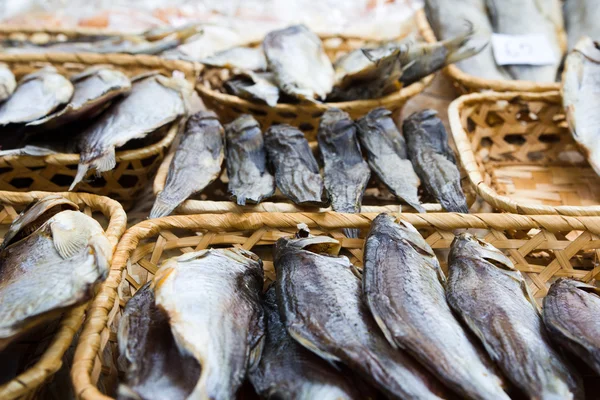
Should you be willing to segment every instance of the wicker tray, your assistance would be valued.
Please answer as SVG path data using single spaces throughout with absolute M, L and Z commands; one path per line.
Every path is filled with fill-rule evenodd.
M 195 81 L 196 69 L 192 64 L 174 60 L 165 60 L 158 57 L 145 55 L 105 54 L 77 54 L 57 53 L 55 54 L 28 54 L 18 55 L 0 54 L 0 61 L 9 65 L 17 78 L 45 65 L 53 65 L 62 74 L 70 76 L 90 66 L 100 64 L 110 64 L 131 77 L 145 72 L 156 71 L 169 75 L 176 70 L 182 71 L 190 81 Z M 117 164 L 114 170 L 102 173 L 102 178 L 78 184 L 77 190 L 111 197 L 127 204 L 133 200 L 139 191 L 147 185 L 167 152 L 177 132 L 177 122 L 170 125 L 162 139 L 157 142 L 138 149 L 120 151 L 116 153 Z M 0 190 L 19 191 L 39 190 L 56 192 L 67 191 L 76 173 L 76 167 L 79 161 L 79 154 L 55 154 L 42 157 L 23 156 L 13 155 L 0 157 Z M 92 177 L 94 172 L 90 171 L 87 178 Z
M 274 197 L 256 205 L 239 206 L 228 197 L 226 172 L 223 172 L 218 180 L 209 186 L 200 194 L 185 201 L 175 210 L 176 214 L 188 215 L 193 214 L 219 214 L 231 212 L 235 213 L 272 212 L 292 213 L 299 212 L 323 212 L 332 211 L 331 207 L 327 208 L 309 207 L 302 207 L 298 206 L 286 198 L 277 190 Z M 364 196 L 361 212 L 365 213 L 400 212 L 417 212 L 407 204 L 403 204 L 372 174 Z M 169 153 L 161 164 L 154 180 L 153 190 L 156 195 L 164 189 L 170 164 L 174 153 Z M 462 181 L 463 190 L 466 196 L 469 207 L 475 202 L 476 196 L 465 175 Z M 427 212 L 445 212 L 439 203 L 433 203 L 434 199 L 429 200 L 433 202 L 424 202 L 423 206 Z M 312 150 L 318 153 L 317 142 L 310 143 Z
M 279 237 L 292 235 L 296 231 L 298 223 L 307 223 L 314 235 L 325 234 L 340 239 L 344 252 L 358 268 L 362 265 L 363 239 L 346 239 L 340 228 L 360 228 L 362 238 L 377 214 L 298 213 L 294 214 L 256 213 L 242 215 L 230 214 L 167 217 L 143 222 L 128 230 L 119 244 L 109 277 L 94 301 L 77 346 L 72 374 L 76 395 L 82 399 L 109 399 L 117 379 L 117 367 L 115 361 L 117 357 L 116 328 L 125 303 L 140 286 L 151 279 L 161 261 L 168 257 L 209 247 L 225 247 L 236 246 L 256 252 L 264 261 L 265 279 L 269 281 L 275 279 L 270 248 Z M 505 214 L 474 214 L 401 214 L 401 218 L 410 222 L 423 234 L 427 241 L 438 253 L 443 269 L 447 268 L 445 255 L 454 237 L 453 230 L 475 228 L 477 234 L 504 251 L 525 274 L 536 299 L 541 300 L 545 295 L 550 282 L 555 278 L 568 276 L 588 282 L 600 273 L 600 268 L 596 263 L 599 253 L 597 249 L 600 230 L 600 217 L 525 216 Z
M 274 107 L 263 104 L 248 101 L 218 90 L 222 87 L 222 77 L 223 69 L 205 66 L 201 71 L 199 82 L 196 88 L 207 107 L 217 113 L 223 123 L 228 123 L 243 114 L 252 114 L 260 123 L 262 128 L 266 129 L 273 124 L 284 123 L 295 126 L 302 130 L 309 141 L 316 140 L 316 135 L 321 115 L 329 108 L 336 107 L 348 113 L 353 119 L 357 119 L 377 107 L 385 107 L 394 112 L 399 112 L 405 103 L 411 98 L 422 92 L 433 80 L 433 74 L 398 91 L 377 99 L 342 102 L 295 104 L 278 104 Z M 369 42 L 363 39 L 340 36 L 322 36 L 323 42 L 326 53 L 331 59 L 335 59 L 340 55 L 369 44 Z M 255 47 L 261 43 L 253 43 Z
M 462 93 L 467 93 L 491 90 L 501 92 L 538 92 L 555 91 L 560 89 L 560 83 L 539 83 L 530 81 L 514 80 L 496 80 L 480 78 L 466 73 L 453 64 L 448 66 L 444 69 L 444 73 L 451 78 L 458 91 Z M 424 10 L 419 10 L 416 14 L 416 22 L 420 33 L 428 43 L 435 43 L 437 39 L 428 21 Z M 566 35 L 562 44 L 563 50 L 566 50 Z
M 467 172 L 475 190 L 484 200 L 500 210 L 522 214 L 557 214 L 575 216 L 587 215 L 594 216 L 600 215 L 600 178 L 591 168 L 575 143 L 567 127 L 559 93 L 555 92 L 542 94 L 492 93 L 463 95 L 449 106 L 449 118 L 453 136 L 463 167 Z
M 86 309 L 88 304 L 84 304 L 65 313 L 52 336 L 49 344 L 39 359 L 32 366 L 12 380 L 0 386 L 0 398 L 4 400 L 13 399 L 30 399 L 35 397 L 36 393 L 62 366 L 64 353 L 71 344 L 74 336 L 83 322 Z M 80 206 L 81 210 L 89 215 L 93 215 L 104 227 L 108 238 L 114 249 L 119 239 L 125 230 L 127 217 L 119 203 L 108 198 L 84 193 L 59 193 Z M 40 192 L 18 193 L 0 191 L 0 223 L 4 231 L 25 207 L 52 193 Z

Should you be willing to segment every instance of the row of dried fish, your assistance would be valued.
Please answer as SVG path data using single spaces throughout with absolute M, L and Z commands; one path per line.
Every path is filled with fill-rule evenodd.
M 46 67 L 24 76 L 15 87 L 9 68 L 0 66 L 0 88 L 5 88 L 0 92 L 8 94 L 0 106 L 0 126 L 4 127 L 2 155 L 19 154 L 42 156 L 57 153 L 80 153 L 80 164 L 71 190 L 85 177 L 88 169 L 93 168 L 99 173 L 113 169 L 116 164 L 115 150 L 133 140 L 146 138 L 149 134 L 187 114 L 188 104 L 193 92 L 193 86 L 181 77 L 168 77 L 155 73 L 144 74 L 130 80 L 124 73 L 107 66 L 92 67 L 67 79 L 52 67 Z
M 419 43 L 409 40 L 387 42 L 371 48 L 358 49 L 342 56 L 332 63 L 325 51 L 324 46 L 320 38 L 303 25 L 297 25 L 274 31 L 266 35 L 261 47 L 238 47 L 220 52 L 201 61 L 206 65 L 232 69 L 235 75 L 224 83 L 224 88 L 230 93 L 249 100 L 258 101 L 274 106 L 279 102 L 306 100 L 313 101 L 318 100 L 335 102 L 378 98 L 398 90 L 402 87 L 418 81 L 449 64 L 471 57 L 482 49 L 481 45 L 474 47 L 469 44 L 473 31 L 465 27 L 453 37 L 436 44 Z
M 66 311 L 91 299 L 95 291 L 95 287 L 106 278 L 112 256 L 112 247 L 102 228 L 98 222 L 79 210 L 77 205 L 62 197 L 53 195 L 44 198 L 20 215 L 11 225 L 0 247 L 0 361 L 0 382 L 4 383 L 22 372 L 24 355 L 19 350 L 18 343 L 20 339 L 60 316 Z
M 359 399 L 378 398 L 380 393 L 391 399 L 506 399 L 521 395 L 533 399 L 583 399 L 584 391 L 579 374 L 563 354 L 563 349 L 584 360 L 600 375 L 600 342 L 597 335 L 600 291 L 592 286 L 562 278 L 553 284 L 545 300 L 543 315 L 529 291 L 523 276 L 501 251 L 468 233 L 457 235 L 450 249 L 448 279 L 444 274 L 433 250 L 413 226 L 382 213 L 373 222 L 365 243 L 363 271 L 356 269 L 345 256 L 339 256 L 340 242 L 328 236 L 312 237 L 304 228 L 293 238 L 279 238 L 272 251 L 277 280 L 263 293 L 262 261 L 254 254 L 240 249 L 213 249 L 190 253 L 164 261 L 151 283 L 141 288 L 127 303 L 119 327 L 118 341 L 125 378 L 118 391 L 121 399 L 195 398 L 232 399 L 247 377 L 260 397 L 283 399 Z
M 419 201 L 418 190 L 421 181 L 429 193 L 448 211 L 468 213 L 468 207 L 460 182 L 460 174 L 442 122 L 433 110 L 425 110 L 412 115 L 403 122 L 404 137 L 398 130 L 388 110 L 381 108 L 373 110 L 355 123 L 346 112 L 333 108 L 326 111 L 322 117 L 318 133 L 318 144 L 323 163 L 324 180 L 321 175 L 319 165 L 304 135 L 299 129 L 284 124 L 271 126 L 265 133 L 264 139 L 258 122 L 251 115 L 244 115 L 222 128 L 214 112 L 201 112 L 189 118 L 183 137 L 170 165 L 164 189 L 158 195 L 149 218 L 155 218 L 167 215 L 191 195 L 199 193 L 220 176 L 222 161 L 226 159 L 229 193 L 236 204 L 258 203 L 264 199 L 274 195 L 276 186 L 290 201 L 302 206 L 325 206 L 330 203 L 334 211 L 353 213 L 360 212 L 362 201 L 372 170 L 394 195 L 420 212 L 425 211 Z M 368 163 L 364 161 L 360 146 L 364 149 Z

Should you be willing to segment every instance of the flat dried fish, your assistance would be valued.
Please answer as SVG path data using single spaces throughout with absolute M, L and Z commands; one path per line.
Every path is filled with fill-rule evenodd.
M 468 233 L 462 233 L 453 240 L 449 257 L 449 274 L 447 288 L 447 299 L 452 309 L 456 312 L 475 335 L 480 339 L 489 355 L 498 365 L 506 377 L 528 397 L 534 399 L 583 399 L 583 388 L 579 378 L 561 356 L 550 345 L 548 335 L 544 327 L 538 306 L 531 294 L 523 277 L 510 260 L 500 250 Z
M 16 80 L 14 75 L 10 69 L 6 64 L 0 63 L 0 102 L 5 100 L 11 96 L 14 91 L 16 87 Z
M 319 172 L 319 168 L 307 140 L 299 129 L 285 124 L 271 126 L 265 133 L 265 145 L 269 160 L 274 169 L 277 188 L 287 197 L 298 205 L 311 205 L 320 206 L 325 204 L 322 199 L 323 195 L 323 181 Z
M 264 103 L 272 107 L 276 106 L 280 96 L 280 91 L 275 82 L 273 73 L 255 73 L 247 71 L 233 77 L 224 83 L 224 87 L 228 93 L 232 94 L 244 99 Z
M 341 362 L 360 374 L 385 393 L 387 397 L 395 399 L 443 399 L 445 390 L 440 383 L 407 354 L 390 346 L 372 318 L 361 293 L 361 282 L 347 257 L 337 257 L 324 253 L 339 250 L 340 244 L 334 239 L 327 237 L 309 237 L 297 239 L 282 238 L 277 241 L 274 252 L 274 262 L 277 278 L 276 282 L 277 300 L 288 333 L 300 344 L 331 363 Z
M 21 220 L 21 227 L 16 229 L 16 233 L 0 254 L 0 301 L 3 305 L 0 309 L 0 349 L 25 332 L 41 323 L 57 316 L 66 309 L 91 299 L 95 285 L 105 279 L 108 272 L 112 248 L 99 223 L 80 211 L 66 210 L 53 215 L 32 233 L 21 238 L 21 233 L 25 234 L 35 221 L 26 223 L 34 218 L 25 214 Z M 33 207 L 30 212 L 39 213 L 43 217 L 48 215 L 45 207 Z
M 470 339 L 454 316 L 445 298 L 445 278 L 435 254 L 431 248 L 419 233 L 410 223 L 403 221 L 396 223 L 392 215 L 380 214 L 373 222 L 365 243 L 363 278 L 363 292 L 367 303 L 377 323 L 391 344 L 409 353 L 448 386 L 465 398 L 474 399 L 510 399 L 503 390 L 501 379 L 495 374 L 491 363 Z
M 184 133 L 171 162 L 164 189 L 158 195 L 148 218 L 159 218 L 170 214 L 173 210 L 194 193 L 198 193 L 219 177 L 224 156 L 224 130 L 215 113 L 211 111 L 201 111 L 190 117 L 186 124 Z
M 126 304 L 121 318 L 119 322 L 118 339 L 120 357 L 118 362 L 124 365 L 125 373 L 124 382 L 119 385 L 118 400 L 132 399 L 157 400 L 161 399 L 178 400 L 185 400 L 192 392 L 200 376 L 200 365 L 191 355 L 180 353 L 170 327 L 167 315 L 155 305 L 154 291 L 150 282 L 140 288 Z
M 189 82 L 179 78 L 170 78 L 155 74 L 140 79 L 134 82 L 130 94 L 112 105 L 96 122 L 79 136 L 80 160 L 77 174 L 70 188 L 71 191 L 83 179 L 90 168 L 95 168 L 98 173 L 113 169 L 116 164 L 115 148 L 122 146 L 131 140 L 142 138 L 161 127 L 185 115 L 186 111 L 186 101 L 191 95 L 193 88 Z
M 287 332 L 279 313 L 274 285 L 272 285 L 265 294 L 263 303 L 266 325 L 265 343 L 261 359 L 257 368 L 248 376 L 256 391 L 261 397 L 271 399 L 279 398 L 284 399 L 307 400 L 317 399 L 322 400 L 340 400 L 361 399 L 365 397 L 353 386 L 350 380 L 325 361 L 295 342 Z
M 585 36 L 589 37 L 595 41 L 600 41 L 600 27 L 597 22 L 600 17 L 600 3 L 595 0 L 566 0 L 563 7 L 563 11 L 565 26 L 568 36 L 569 50 L 572 50 L 580 39 Z
M 61 106 L 69 102 L 73 94 L 74 88 L 71 82 L 66 78 L 58 73 L 54 67 L 45 67 L 22 78 L 13 94 L 4 103 L 0 104 L 0 126 L 12 123 L 27 123 L 46 116 Z
M 600 322 L 597 317 L 600 313 L 600 289 L 595 286 L 568 279 L 559 278 L 550 288 L 548 293 L 544 299 L 543 310 L 543 320 L 552 340 L 556 343 L 584 361 L 598 374 L 600 374 Z
M 334 72 L 332 64 L 325 52 L 320 38 L 303 25 L 295 25 L 287 28 L 268 33 L 263 42 L 263 48 L 267 59 L 268 69 L 274 73 L 275 80 L 280 89 L 291 96 L 301 99 L 312 100 L 317 99 L 324 100 L 331 91 L 334 83 Z
M 408 155 L 417 174 L 428 192 L 443 206 L 446 211 L 464 213 L 469 213 L 467 202 L 461 186 L 461 179 L 460 174 L 453 151 L 449 146 L 446 130 L 436 111 L 428 109 L 414 113 L 403 121 L 403 133 L 408 145 Z
M 348 114 L 336 108 L 330 108 L 322 116 L 317 137 L 320 149 L 324 162 L 324 184 L 329 196 L 333 210 L 346 213 L 355 213 L 360 212 L 363 195 L 366 189 L 370 176 L 370 170 L 367 163 L 363 159 L 356 135 L 356 126 Z M 359 231 L 354 229 L 345 229 L 346 234 L 350 237 L 358 237 Z
M 238 205 L 243 205 L 247 203 L 258 203 L 264 199 L 272 196 L 275 191 L 275 179 L 267 169 L 267 156 L 263 138 L 259 123 L 250 115 L 244 114 L 225 127 L 227 157 L 227 172 L 229 180 L 228 187 L 229 192 Z
M 211 56 L 204 58 L 200 62 L 207 65 L 217 67 L 254 71 L 265 71 L 267 68 L 267 61 L 262 47 L 235 47 L 217 53 Z
M 383 108 L 376 108 L 357 121 L 358 133 L 362 148 L 366 150 L 368 163 L 371 169 L 396 197 L 408 204 L 419 212 L 426 212 L 419 201 L 418 192 L 419 180 L 407 155 L 406 143 L 391 117 L 391 112 Z
M 131 88 L 131 83 L 126 75 L 119 71 L 108 67 L 98 66 L 89 68 L 81 73 L 71 78 L 71 81 L 74 85 L 74 91 L 73 96 L 67 105 L 60 110 L 43 118 L 28 123 L 27 126 L 38 126 L 44 129 L 53 129 L 75 120 L 85 118 L 91 118 L 109 104 L 109 102 L 117 96 L 129 92 Z
M 181 352 L 195 357 L 201 365 L 201 376 L 189 398 L 222 400 L 233 399 L 248 372 L 255 368 L 260 358 L 264 339 L 264 327 L 263 310 L 260 302 L 263 284 L 263 272 L 262 263 L 256 255 L 241 249 L 210 249 L 186 254 L 166 261 L 155 275 L 154 283 L 157 306 L 166 312 L 177 344 Z

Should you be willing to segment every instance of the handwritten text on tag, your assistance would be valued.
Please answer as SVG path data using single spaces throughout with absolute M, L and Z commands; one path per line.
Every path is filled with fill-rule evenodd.
M 492 34 L 492 44 L 495 60 L 498 65 L 549 65 L 557 62 L 557 58 L 547 37 L 541 34 L 518 35 Z

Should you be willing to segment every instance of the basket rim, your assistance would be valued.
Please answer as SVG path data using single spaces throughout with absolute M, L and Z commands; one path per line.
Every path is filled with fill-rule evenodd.
M 378 214 L 346 214 L 330 213 L 284 213 L 210 214 L 166 217 L 144 221 L 130 228 L 123 236 L 114 255 L 108 279 L 103 283 L 98 294 L 92 302 L 77 345 L 71 375 L 76 397 L 81 399 L 108 400 L 113 399 L 101 393 L 92 381 L 91 374 L 100 349 L 104 329 L 108 321 L 109 314 L 118 300 L 117 291 L 122 279 L 122 271 L 127 265 L 130 256 L 137 247 L 141 240 L 152 237 L 163 230 L 179 229 L 219 231 L 249 231 L 264 228 L 295 229 L 299 223 L 305 223 L 310 228 L 322 228 L 326 230 L 345 228 L 367 228 Z M 578 230 L 600 235 L 600 217 L 571 217 L 552 215 L 480 214 L 435 213 L 431 214 L 406 214 L 398 214 L 400 219 L 407 221 L 419 228 L 435 228 L 448 231 L 465 228 L 504 230 L 515 229 L 543 229 L 553 232 Z
M 561 104 L 561 92 L 554 91 L 543 93 L 496 92 L 476 93 L 461 96 L 451 103 L 448 110 L 448 116 L 451 130 L 461 163 L 467 174 L 475 191 L 488 203 L 497 208 L 516 214 L 552 214 L 568 216 L 600 216 L 600 205 L 592 206 L 570 206 L 566 205 L 554 206 L 525 203 L 516 201 L 507 196 L 498 194 L 496 190 L 486 183 L 482 174 L 479 169 L 479 165 L 467 133 L 461 122 L 461 115 L 465 107 L 484 102 L 503 101 L 513 101 L 519 99 L 526 101 L 540 101 Z
M 125 36 L 136 33 L 131 33 L 103 28 L 87 27 L 66 27 L 44 26 L 36 26 L 28 24 L 5 24 L 0 27 L 0 34 L 13 34 L 17 33 L 34 34 L 38 33 L 59 34 L 64 34 L 68 36 L 81 35 L 102 35 Z
M 86 310 L 91 301 L 89 301 L 76 307 L 65 313 L 61 320 L 59 327 L 47 348 L 41 357 L 34 365 L 11 380 L 0 386 L 0 396 L 4 399 L 15 399 L 35 390 L 62 367 L 62 357 L 71 344 L 76 333 L 83 323 Z M 111 245 L 111 250 L 114 254 L 118 242 L 126 228 L 127 215 L 119 203 L 107 197 L 85 193 L 67 192 L 58 193 L 37 191 L 20 193 L 16 192 L 0 191 L 0 205 L 12 205 L 10 206 L 29 204 L 49 195 L 60 195 L 76 203 L 82 203 L 97 211 L 102 212 L 109 220 L 109 224 L 105 231 L 107 237 Z
M 451 78 L 461 85 L 472 90 L 490 90 L 498 92 L 514 92 L 518 91 L 527 92 L 542 92 L 560 90 L 560 82 L 548 83 L 539 83 L 531 81 L 517 80 L 497 80 L 481 78 L 464 72 L 458 68 L 454 63 L 444 68 L 444 72 Z M 427 19 L 424 9 L 420 9 L 415 14 L 416 23 L 419 31 L 428 43 L 436 43 L 437 39 L 433 30 Z

